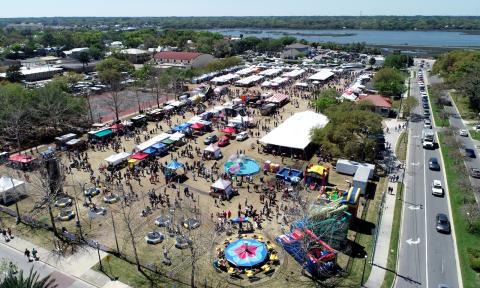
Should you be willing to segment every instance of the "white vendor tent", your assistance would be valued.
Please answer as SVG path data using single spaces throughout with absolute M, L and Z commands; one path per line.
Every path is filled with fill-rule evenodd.
M 289 118 L 261 139 L 260 142 L 264 144 L 268 144 L 277 146 L 303 150 L 311 143 L 310 136 L 310 131 L 314 128 L 323 128 L 329 121 L 325 115 L 313 112 L 314 111 L 303 111 L 295 114 Z M 291 137 L 293 135 L 296 137 Z
M 156 136 L 140 144 L 135 147 L 136 151 L 142 151 L 162 141 L 171 137 L 171 134 L 163 133 L 161 134 Z
M 296 78 L 302 75 L 306 72 L 304 69 L 297 69 L 293 70 L 289 72 L 283 74 L 282 77 L 292 78 Z
M 215 183 L 211 185 L 211 187 L 214 191 L 212 192 L 217 193 L 222 193 L 229 199 L 233 191 L 232 189 L 232 185 L 231 181 L 226 180 L 222 178 L 219 178 Z
M 221 158 L 221 151 L 217 144 L 211 144 L 205 148 L 204 151 L 204 155 L 210 158 L 211 159 L 217 159 Z
M 330 70 L 332 69 L 320 69 L 317 73 L 309 77 L 308 79 L 312 81 L 325 81 L 334 76 L 334 73 Z
M 121 153 L 114 154 L 104 159 L 109 165 L 113 166 L 117 165 L 122 162 L 128 160 L 128 158 L 131 154 L 127 152 L 119 152 Z
M 26 195 L 26 191 L 25 182 L 6 176 L 2 176 L 0 179 L 0 203 L 7 205 L 21 199 L 22 197 Z

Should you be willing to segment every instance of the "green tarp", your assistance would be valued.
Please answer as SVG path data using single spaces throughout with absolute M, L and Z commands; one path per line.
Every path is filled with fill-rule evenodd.
M 112 130 L 109 129 L 100 131 L 99 132 L 94 134 L 96 136 L 94 137 L 102 138 L 110 135 L 113 134 Z
M 166 145 L 170 145 L 176 142 L 170 139 L 166 139 L 160 142 Z

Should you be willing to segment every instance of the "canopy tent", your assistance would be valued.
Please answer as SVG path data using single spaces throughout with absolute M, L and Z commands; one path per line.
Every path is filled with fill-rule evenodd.
M 142 151 L 144 153 L 150 155 L 155 155 L 157 153 L 157 149 L 152 148 L 154 147 L 150 147 Z
M 289 99 L 289 96 L 285 94 L 278 93 L 276 94 L 275 94 L 269 98 L 265 100 L 265 102 L 278 104 L 279 103 L 283 103 L 281 102 L 285 101 Z
M 113 166 L 117 165 L 122 162 L 127 160 L 128 158 L 132 154 L 125 152 L 119 152 L 121 153 L 114 154 L 104 159 L 109 165 Z
M 160 150 L 166 149 L 166 145 L 162 143 L 157 143 L 151 146 L 151 147 L 155 149 Z
M 190 127 L 191 128 L 195 130 L 199 130 L 204 128 L 205 126 L 206 125 L 197 122 L 197 123 L 192 124 Z
M 192 125 L 191 123 L 187 122 L 176 126 L 173 128 L 172 129 L 173 132 L 182 132 L 184 131 Z
M 180 168 L 183 168 L 184 166 L 185 165 L 175 160 L 171 161 L 166 167 L 168 169 L 172 170 L 176 170 Z
M 219 178 L 218 180 L 211 185 L 211 189 L 212 189 L 214 193 L 219 193 L 219 192 L 223 194 L 229 199 L 232 193 L 233 193 L 232 186 L 232 182 L 228 180 L 222 179 L 224 178 Z
M 235 85 L 244 86 L 250 85 L 255 83 L 263 79 L 265 77 L 263 76 L 257 75 L 253 75 L 239 80 L 235 82 Z
M 218 145 L 212 143 L 204 149 L 204 155 L 208 158 L 212 159 L 216 159 L 221 158 L 221 151 Z
M 27 164 L 32 162 L 36 160 L 37 158 L 27 154 L 17 154 L 9 156 L 8 160 L 12 162 Z
M 146 153 L 141 152 L 137 152 L 129 157 L 131 158 L 129 159 L 140 160 L 138 161 L 143 160 L 149 157 L 150 155 Z
M 215 152 L 220 150 L 220 149 L 217 145 L 211 144 L 205 148 L 204 151 L 211 152 Z
M 177 141 L 178 141 L 182 140 L 185 136 L 185 134 L 178 132 L 175 133 L 170 135 L 169 139 L 176 142 Z
M 218 85 L 225 84 L 226 84 L 234 80 L 236 80 L 240 78 L 238 75 L 234 74 L 228 74 L 220 76 L 219 76 L 212 79 L 210 82 Z
M 325 81 L 329 79 L 334 76 L 334 74 L 331 69 L 320 69 L 317 73 L 309 77 L 308 80 L 313 81 Z
M 110 128 L 115 131 L 115 130 L 119 130 L 123 128 L 123 125 L 121 124 L 113 124 Z
M 279 68 L 270 68 L 272 69 L 268 69 L 260 72 L 259 75 L 265 76 L 269 77 L 277 75 L 282 72 L 283 69 Z
M 100 131 L 94 134 L 94 136 L 98 138 L 102 138 L 107 137 L 113 134 L 113 131 L 110 129 L 107 129 Z
M 261 143 L 290 148 L 303 150 L 311 143 L 310 133 L 313 128 L 323 128 L 329 121 L 325 115 L 313 112 L 314 111 L 303 111 L 295 114 L 289 118 L 265 136 L 260 141 Z M 295 137 L 286 137 L 286 135 L 295 135 Z
M 283 74 L 282 77 L 292 78 L 296 78 L 302 75 L 306 72 L 304 69 L 297 69 L 293 70 L 289 72 Z
M 175 141 L 171 139 L 166 139 L 162 141 L 161 142 L 161 143 L 166 145 L 168 146 L 173 144 L 177 141 Z
M 164 140 L 169 138 L 171 135 L 166 133 L 162 133 L 162 134 L 155 136 L 152 138 L 136 146 L 135 149 L 137 151 L 142 151 Z
M 6 176 L 2 176 L 0 179 L 0 201 L 3 205 L 7 205 L 20 199 L 25 195 L 26 195 L 26 191 L 25 182 Z

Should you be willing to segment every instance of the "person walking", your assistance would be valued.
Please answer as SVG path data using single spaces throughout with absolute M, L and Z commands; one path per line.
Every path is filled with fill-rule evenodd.
M 27 249 L 25 249 L 24 254 L 27 258 L 28 262 L 30 262 L 31 261 L 30 256 L 30 251 Z
M 34 261 L 38 260 L 37 253 L 39 252 L 34 248 L 33 247 L 31 253 Z

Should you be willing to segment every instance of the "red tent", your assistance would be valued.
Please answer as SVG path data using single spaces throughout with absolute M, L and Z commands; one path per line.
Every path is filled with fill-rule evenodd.
M 201 129 L 206 125 L 197 122 L 190 126 L 190 128 L 197 130 Z
M 222 131 L 229 134 L 234 133 L 236 132 L 235 128 L 231 127 L 227 127 L 222 130 Z
M 115 124 L 110 127 L 112 130 L 118 130 L 123 128 L 123 125 L 121 124 Z
M 30 155 L 24 154 L 14 154 L 16 155 L 11 155 L 8 160 L 12 162 L 25 163 L 29 163 L 35 160 L 36 160 L 36 158 Z
M 140 160 L 147 159 L 145 158 L 149 157 L 149 154 L 141 152 L 138 152 L 130 156 L 131 159 Z

